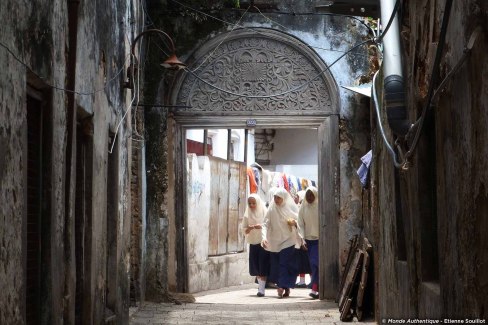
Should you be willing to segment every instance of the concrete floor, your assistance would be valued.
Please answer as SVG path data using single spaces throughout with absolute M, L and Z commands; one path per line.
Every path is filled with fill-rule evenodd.
M 310 289 L 292 289 L 290 297 L 281 299 L 277 297 L 276 289 L 266 289 L 266 297 L 256 297 L 257 289 L 257 284 L 246 284 L 244 285 L 194 294 L 196 302 L 182 305 L 168 304 L 145 303 L 134 312 L 131 316 L 130 324 L 247 324 L 326 324 L 341 323 L 337 304 L 333 301 L 315 300 L 308 296 Z M 374 324 L 373 320 L 369 320 L 363 324 Z M 353 322 L 358 321 L 354 318 Z

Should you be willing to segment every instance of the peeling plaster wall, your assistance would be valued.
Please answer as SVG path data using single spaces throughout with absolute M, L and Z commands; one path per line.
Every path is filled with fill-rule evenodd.
M 123 123 L 119 123 L 131 100 L 131 93 L 122 89 L 124 73 L 120 74 L 127 66 L 128 50 L 127 37 L 138 33 L 141 28 L 137 20 L 140 9 L 130 0 L 120 0 L 114 3 L 100 4 L 96 6 L 86 4 L 80 7 L 78 34 L 77 63 L 76 68 L 79 76 L 76 81 L 76 89 L 101 90 L 108 81 L 109 86 L 102 92 L 98 92 L 93 96 L 76 96 L 75 101 L 81 116 L 93 115 L 94 127 L 93 140 L 93 198 L 91 240 L 91 254 L 93 258 L 90 263 L 91 275 L 87 297 L 93 309 L 91 316 L 94 323 L 105 318 L 106 284 L 109 277 L 114 279 L 117 299 L 113 310 L 117 315 L 117 323 L 128 323 L 127 310 L 129 303 L 129 274 L 130 264 L 129 255 L 131 216 L 130 186 L 131 144 L 130 138 L 131 130 L 131 112 L 129 111 Z M 107 229 L 107 193 L 115 189 L 107 189 L 107 163 L 112 142 L 108 137 L 110 133 L 117 133 L 116 143 L 118 147 L 118 168 L 118 197 L 115 247 L 107 246 L 106 233 L 114 230 Z M 106 255 L 115 249 L 115 269 L 110 270 L 111 274 L 107 274 L 106 263 Z M 135 24 L 131 25 L 131 18 Z
M 488 283 L 486 279 L 488 272 L 488 239 L 486 235 L 488 208 L 488 193 L 487 189 L 488 123 L 488 83 L 485 76 L 488 71 L 488 41 L 486 23 L 488 16 L 488 5 L 483 1 L 454 2 L 447 32 L 446 43 L 440 66 L 440 81 L 444 78 L 460 60 L 470 35 L 477 26 L 481 26 L 481 31 L 467 60 L 457 73 L 447 82 L 434 108 L 435 114 L 434 131 L 424 130 L 420 146 L 412 162 L 412 167 L 401 175 L 401 196 L 404 203 L 404 214 L 407 259 L 401 271 L 399 267 L 397 246 L 399 230 L 396 225 L 393 169 L 391 161 L 378 135 L 376 139 L 378 147 L 375 159 L 379 162 L 376 172 L 377 180 L 376 205 L 372 212 L 379 221 L 380 256 L 379 261 L 379 319 L 387 317 L 453 318 L 457 319 L 476 318 L 486 319 L 488 315 Z M 408 107 L 410 120 L 414 121 L 424 106 L 444 9 L 445 1 L 425 1 L 409 1 L 404 4 L 404 18 L 402 32 L 405 57 L 404 68 L 407 77 Z M 428 181 L 424 176 L 425 166 L 431 164 L 435 158 L 435 175 L 434 184 L 426 189 L 436 192 L 437 234 L 433 240 L 438 249 L 438 280 L 426 281 L 423 274 L 424 262 L 421 255 L 431 250 L 423 244 L 421 218 L 430 218 L 432 214 L 421 216 L 424 207 L 421 203 Z M 435 147 L 425 151 L 425 138 L 435 136 Z
M 26 92 L 28 69 L 17 60 L 23 61 L 39 75 L 45 78 L 43 82 L 64 86 L 66 61 L 64 54 L 66 38 L 66 6 L 64 1 L 38 1 L 21 4 L 9 0 L 0 2 L 0 41 L 3 45 L 0 49 L 0 62 L 3 68 L 0 72 L 0 265 L 0 324 L 23 324 L 25 308 L 24 258 L 25 218 L 27 207 L 27 193 L 25 185 L 27 151 Z M 52 126 L 49 149 L 51 158 L 59 157 L 49 169 L 50 195 L 50 224 L 49 228 L 51 261 L 47 268 L 52 271 L 46 280 L 46 286 L 51 292 L 45 296 L 47 320 L 52 324 L 60 324 L 62 319 L 64 270 L 63 259 L 63 241 L 64 205 L 63 170 L 66 118 L 64 109 L 50 111 L 48 125 Z M 46 97 L 51 97 L 52 107 L 64 107 L 65 95 L 61 92 L 51 92 L 47 88 Z
M 200 157 L 193 154 L 187 156 L 188 194 L 188 238 L 189 280 L 189 292 L 196 292 L 208 290 L 209 286 L 208 277 L 209 279 L 207 263 L 208 265 L 209 235 L 210 203 L 210 186 L 211 182 L 210 177 L 210 165 L 208 157 Z
M 211 174 L 209 158 L 205 156 L 198 157 L 194 154 L 188 154 L 187 159 L 188 193 L 188 232 L 189 285 L 188 291 L 191 293 L 238 285 L 244 283 L 250 283 L 255 279 L 248 274 L 248 252 L 246 251 L 239 253 L 227 254 L 220 256 L 209 256 L 209 225 L 211 209 L 210 205 L 211 199 L 211 179 L 218 176 Z M 218 236 L 218 234 L 213 234 L 213 236 Z
M 68 84 L 69 72 L 68 54 L 77 53 L 75 89 L 80 92 L 95 92 L 90 95 L 75 95 L 75 107 L 83 118 L 92 115 L 93 125 L 93 166 L 92 229 L 84 229 L 91 237 L 91 251 L 84 257 L 91 273 L 84 297 L 89 301 L 86 317 L 87 323 L 99 324 L 105 322 L 107 249 L 113 250 L 115 261 L 110 276 L 115 282 L 115 310 L 117 324 L 128 324 L 128 297 L 130 202 L 129 180 L 130 172 L 130 118 L 118 129 L 116 177 L 112 180 L 117 188 L 107 190 L 107 174 L 109 130 L 114 131 L 130 100 L 121 88 L 128 49 L 125 43 L 126 36 L 137 26 L 138 9 L 133 9 L 131 0 L 120 0 L 94 5 L 84 2 L 79 5 L 77 49 L 69 49 L 68 10 L 66 1 L 50 0 L 23 1 L 5 0 L 0 2 L 0 43 L 0 62 L 3 68 L 0 72 L 0 286 L 0 324 L 25 324 L 25 256 L 27 193 L 26 186 L 27 140 L 26 103 L 27 84 L 39 89 L 46 101 L 46 148 L 42 149 L 45 154 L 45 179 L 43 204 L 48 208 L 43 216 L 44 234 L 47 260 L 43 262 L 41 306 L 41 324 L 61 324 L 74 322 L 75 281 L 74 254 L 74 232 L 66 227 L 74 226 L 72 208 L 66 208 L 66 198 L 73 198 L 68 192 L 74 190 L 74 182 L 67 188 L 66 180 L 68 139 L 67 134 L 69 126 L 67 93 L 51 86 L 63 88 Z M 107 192 L 116 191 L 115 246 L 107 248 Z M 129 18 L 135 19 L 133 27 L 129 24 Z

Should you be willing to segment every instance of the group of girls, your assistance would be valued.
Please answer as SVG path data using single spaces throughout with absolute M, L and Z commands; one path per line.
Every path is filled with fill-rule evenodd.
M 250 245 L 249 254 L 249 270 L 251 276 L 256 276 L 258 281 L 258 297 L 265 296 L 266 282 L 276 283 L 278 297 L 282 298 L 290 296 L 290 289 L 294 288 L 297 275 L 302 272 L 297 258 L 300 249 L 307 250 L 311 271 L 311 278 L 312 290 L 309 295 L 314 299 L 318 299 L 318 243 L 319 235 L 318 200 L 318 192 L 316 187 L 310 185 L 305 192 L 305 198 L 299 208 L 289 193 L 283 188 L 275 188 L 272 193 L 273 197 L 268 208 L 258 195 L 252 193 L 248 198 L 246 210 L 242 224 L 247 240 Z

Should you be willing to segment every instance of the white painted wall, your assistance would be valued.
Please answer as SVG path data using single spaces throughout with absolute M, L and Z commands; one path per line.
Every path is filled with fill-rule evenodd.
M 317 129 L 277 129 L 274 139 L 274 149 L 271 155 L 271 165 L 318 165 L 318 133 Z
M 317 129 L 277 129 L 273 139 L 274 149 L 271 154 L 271 165 L 267 166 L 262 166 L 266 169 L 312 180 L 318 182 L 318 133 Z
M 204 130 L 200 129 L 192 129 L 186 131 L 186 138 L 190 140 L 197 141 L 203 143 L 203 138 Z
M 225 159 L 227 159 L 227 145 L 228 133 L 227 129 L 208 129 L 208 136 L 212 138 L 212 144 L 213 156 Z M 245 129 L 233 129 L 231 133 L 231 137 L 234 144 L 234 155 L 233 160 L 238 161 L 244 161 Z M 254 145 L 254 133 L 252 129 L 248 133 L 248 151 L 247 156 L 248 164 L 255 162 Z M 187 130 L 185 138 L 203 143 L 203 138 L 204 130 L 200 129 L 194 129 L 190 130 Z
M 198 157 L 194 154 L 187 155 L 188 187 L 187 195 L 188 201 L 188 228 L 187 232 L 188 248 L 189 278 L 189 284 L 190 292 L 197 292 L 207 290 L 209 282 L 207 267 L 208 261 L 208 250 L 209 234 L 208 227 L 210 216 L 210 165 L 207 157 Z
M 210 165 L 208 157 L 198 157 L 194 154 L 188 154 L 187 159 L 188 176 L 189 184 L 187 193 L 188 197 L 188 244 L 191 249 L 188 250 L 189 263 L 197 263 L 206 261 L 208 257 L 208 247 L 209 237 L 208 228 L 210 213 Z M 202 229 L 207 230 L 202 232 Z

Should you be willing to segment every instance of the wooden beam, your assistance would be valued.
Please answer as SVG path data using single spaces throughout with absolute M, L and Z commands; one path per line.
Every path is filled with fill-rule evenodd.
M 319 253 L 319 273 L 321 281 L 319 281 L 319 291 L 321 299 L 335 299 L 339 289 L 339 215 L 339 145 L 338 141 L 339 137 L 338 115 L 327 117 L 318 129 L 319 147 L 319 187 L 321 195 L 319 202 L 319 219 L 320 230 Z
M 248 146 L 248 131 L 250 130 L 246 129 L 245 130 L 245 134 L 244 151 L 244 161 L 247 165 Z
M 204 131 L 203 138 L 204 136 L 203 143 L 203 155 L 206 156 L 208 155 L 208 145 L 207 141 L 208 137 L 208 131 L 206 128 Z
M 228 129 L 227 146 L 227 160 L 231 160 L 230 154 L 231 150 L 231 144 L 232 146 L 231 139 L 231 129 Z

